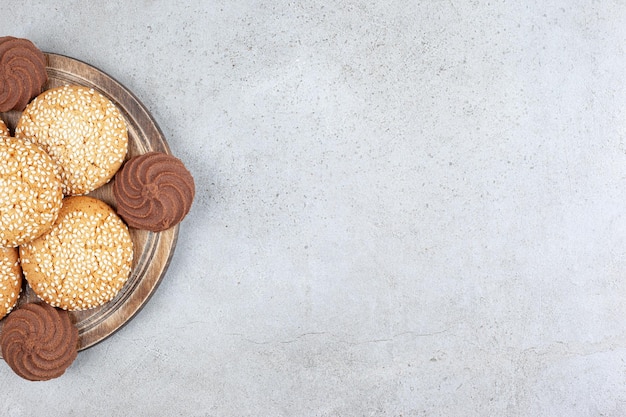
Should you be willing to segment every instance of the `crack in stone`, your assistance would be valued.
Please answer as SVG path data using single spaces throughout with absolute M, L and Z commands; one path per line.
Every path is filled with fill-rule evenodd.
M 572 342 L 568 343 L 560 341 L 557 341 L 543 348 L 539 347 L 533 347 L 527 348 L 521 351 L 521 356 L 533 355 L 542 357 L 547 356 L 570 357 L 577 356 L 582 357 L 609 352 L 617 349 L 626 347 L 623 343 L 618 343 L 615 341 L 606 341 L 595 343 L 576 343 Z
M 347 344 L 351 346 L 356 346 L 366 344 L 391 342 L 400 337 L 409 335 L 413 337 L 430 337 L 442 334 L 448 332 L 451 328 L 447 328 L 436 332 L 422 333 L 414 331 L 407 331 L 395 334 L 387 338 L 368 339 L 356 341 L 345 340 L 330 332 L 307 332 L 290 339 L 274 341 L 275 340 L 262 341 L 251 339 L 247 337 L 242 333 L 224 333 L 227 335 L 240 337 L 243 340 L 252 344 L 260 345 L 279 344 L 288 344 L 296 342 L 304 337 L 311 336 L 328 335 L 335 339 L 337 342 Z

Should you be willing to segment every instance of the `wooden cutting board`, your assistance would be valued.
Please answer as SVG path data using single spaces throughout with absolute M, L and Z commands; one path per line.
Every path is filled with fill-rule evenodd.
M 79 350 L 83 350 L 96 344 L 112 334 L 135 316 L 150 298 L 163 278 L 175 248 L 179 229 L 178 225 L 165 231 L 156 233 L 142 230 L 129 229 L 134 245 L 134 259 L 130 277 L 116 298 L 102 306 L 81 312 L 70 312 L 70 316 L 77 326 L 79 334 Z M 109 98 L 120 110 L 126 119 L 128 127 L 129 145 L 128 158 L 151 151 L 171 153 L 163 134 L 150 114 L 140 101 L 126 88 L 108 75 L 88 64 L 72 58 L 46 52 L 48 78 L 47 89 L 68 84 L 79 85 L 93 88 Z M 89 194 L 106 202 L 115 208 L 110 182 Z M 13 111 L 0 114 L 12 133 L 21 113 Z M 25 281 L 18 304 L 39 300 Z M 0 334 L 4 321 L 0 319 Z

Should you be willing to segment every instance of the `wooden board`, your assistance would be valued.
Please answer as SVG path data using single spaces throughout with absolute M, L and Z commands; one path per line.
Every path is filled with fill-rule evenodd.
M 132 270 L 129 279 L 116 298 L 102 306 L 81 312 L 69 312 L 79 331 L 79 350 L 83 350 L 96 344 L 112 334 L 135 316 L 153 294 L 165 273 L 175 248 L 179 229 L 178 225 L 165 231 L 157 233 L 130 228 L 131 235 L 134 245 L 134 257 Z M 47 53 L 47 69 L 49 80 L 46 89 L 68 84 L 81 85 L 93 88 L 113 101 L 125 117 L 128 125 L 129 147 L 127 158 L 151 151 L 171 153 L 164 136 L 150 114 L 138 99 L 120 83 L 101 71 L 85 63 L 69 57 Z M 110 182 L 89 194 L 106 202 L 115 208 Z M 39 300 L 25 281 L 18 304 Z M 21 112 L 0 113 L 12 134 Z M 4 321 L 0 320 L 0 333 Z

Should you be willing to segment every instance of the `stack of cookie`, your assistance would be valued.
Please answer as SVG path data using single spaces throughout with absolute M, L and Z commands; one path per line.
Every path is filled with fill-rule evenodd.
M 180 160 L 170 155 L 152 152 L 127 160 L 128 136 L 125 118 L 110 100 L 95 90 L 77 85 L 68 85 L 43 91 L 47 82 L 45 57 L 29 40 L 4 37 L 0 39 L 0 111 L 21 111 L 14 136 L 0 120 L 0 318 L 7 315 L 0 341 L 3 357 L 15 372 L 26 379 L 43 380 L 60 376 L 75 358 L 78 344 L 78 333 L 67 329 L 67 312 L 94 308 L 112 300 L 125 284 L 131 272 L 134 248 L 128 226 L 158 232 L 172 227 L 181 221 L 189 211 L 195 192 L 193 179 Z M 45 308 L 23 306 L 11 313 L 20 294 L 23 277 Z M 103 201 L 86 195 L 110 181 L 116 173 L 113 189 L 117 205 L 117 212 Z M 52 344 L 58 355 L 48 354 Z

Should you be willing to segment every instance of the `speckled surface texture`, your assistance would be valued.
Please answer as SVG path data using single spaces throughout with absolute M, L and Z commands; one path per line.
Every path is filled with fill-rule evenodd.
M 626 3 L 619 1 L 346 1 L 337 6 L 321 1 L 153 1 L 4 1 L 0 22 L 3 34 L 29 38 L 44 50 L 71 56 L 95 65 L 123 83 L 150 109 L 174 151 L 195 176 L 198 196 L 180 231 L 179 244 L 166 277 L 148 305 L 122 331 L 82 353 L 62 378 L 41 384 L 23 381 L 0 362 L 0 415 L 7 416 L 546 416 L 625 416 L 626 400 Z

